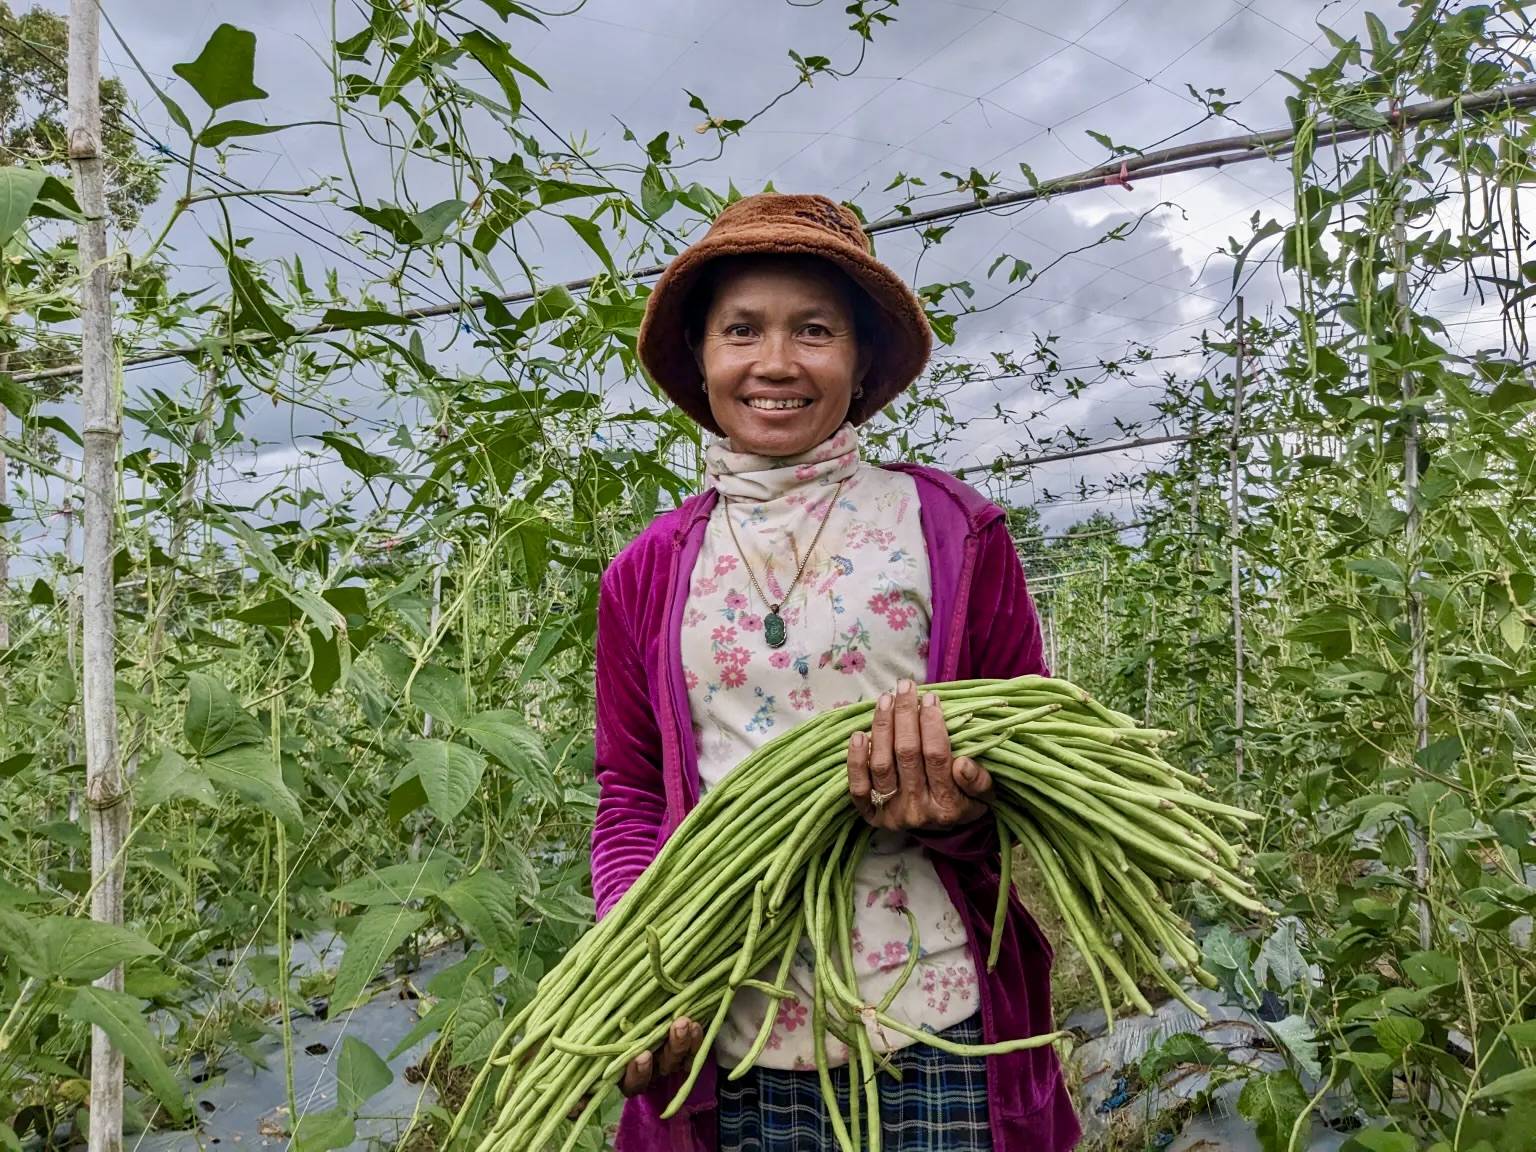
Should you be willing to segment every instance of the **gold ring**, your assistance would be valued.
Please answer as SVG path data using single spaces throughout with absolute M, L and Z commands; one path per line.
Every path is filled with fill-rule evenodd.
M 876 809 L 880 808 L 898 794 L 899 788 L 883 793 L 877 790 L 872 790 L 870 797 L 872 803 Z

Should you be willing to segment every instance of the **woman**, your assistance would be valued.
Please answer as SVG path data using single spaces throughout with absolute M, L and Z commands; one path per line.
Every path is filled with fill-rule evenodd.
M 873 257 L 855 214 L 822 197 L 766 194 L 732 203 L 702 239 L 672 261 L 649 299 L 637 350 L 654 382 L 709 433 L 706 491 L 659 517 L 615 559 L 603 576 L 598 610 L 596 767 L 600 790 L 591 856 L 598 916 L 612 907 L 695 803 L 753 749 L 821 710 L 877 696 L 872 731 L 853 736 L 848 752 L 850 803 L 878 830 L 855 887 L 855 949 L 860 995 L 877 1001 L 896 981 L 907 959 L 909 908 L 919 920 L 921 959 L 892 1009 L 918 1028 L 973 1044 L 1049 1031 L 1049 947 L 1025 909 L 1012 900 L 996 970 L 986 972 L 1000 861 L 985 769 L 952 753 L 940 710 L 913 683 L 1044 672 L 1039 624 L 1001 510 L 946 474 L 911 464 L 874 468 L 859 459 L 857 429 L 918 377 L 932 343 L 922 304 L 896 274 Z M 685 1109 L 668 1121 L 659 1117 L 703 1039 L 698 1022 L 679 1020 L 659 1050 L 636 1059 L 624 1074 L 620 1151 L 776 1152 L 833 1146 L 806 1027 L 812 975 L 798 958 L 790 981 L 804 996 L 781 1005 L 769 1044 L 748 1075 L 732 1083 L 716 1069 L 744 1055 L 767 1010 L 760 993 L 739 995 Z M 957 1057 L 899 1035 L 878 1043 L 902 1078 L 880 1077 L 884 1147 L 898 1151 L 998 1149 L 1056 1152 L 1077 1142 L 1078 1125 L 1050 1048 L 982 1059 Z M 841 1092 L 847 1093 L 846 1051 L 830 1042 Z

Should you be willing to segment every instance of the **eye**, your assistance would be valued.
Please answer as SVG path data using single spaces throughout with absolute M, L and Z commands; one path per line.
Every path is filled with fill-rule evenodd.
M 806 336 L 816 339 L 823 339 L 831 337 L 833 335 L 829 328 L 818 322 L 813 322 L 806 325 L 802 330 Z
M 727 326 L 724 331 L 724 335 L 734 338 L 749 338 L 752 334 L 752 330 L 749 324 L 743 323 L 735 323 Z

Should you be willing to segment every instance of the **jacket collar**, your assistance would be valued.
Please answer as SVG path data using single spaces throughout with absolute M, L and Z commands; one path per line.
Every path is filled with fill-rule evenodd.
M 964 520 L 970 533 L 975 533 L 1004 514 L 1003 509 L 968 485 L 943 470 L 925 465 L 906 463 L 880 465 L 890 470 L 912 475 L 917 482 L 936 490 L 954 505 L 954 509 Z M 679 517 L 674 542 L 679 545 L 700 522 L 709 519 L 718 499 L 718 492 L 711 488 L 687 498 L 678 507 Z

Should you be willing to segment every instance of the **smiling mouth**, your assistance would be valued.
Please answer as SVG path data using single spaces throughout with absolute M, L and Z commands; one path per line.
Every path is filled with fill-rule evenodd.
M 807 407 L 813 402 L 808 399 L 800 398 L 749 398 L 743 402 L 755 409 L 767 411 L 797 409 Z

